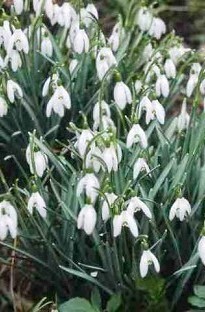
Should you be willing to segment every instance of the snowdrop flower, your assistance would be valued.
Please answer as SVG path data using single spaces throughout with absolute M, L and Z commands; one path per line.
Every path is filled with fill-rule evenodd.
M 140 90 L 141 92 L 142 86 L 142 82 L 140 80 L 136 80 L 135 85 L 134 84 L 135 88 L 136 94 L 139 94 Z
M 77 17 L 76 13 L 74 9 L 71 5 L 70 3 L 66 2 L 65 1 L 61 7 L 58 18 L 58 22 L 62 27 L 63 25 L 66 29 L 70 28 L 71 24 L 73 20 L 73 19 L 77 18 Z
M 118 144 L 116 148 L 112 142 L 110 146 L 111 147 L 106 147 L 104 150 L 102 154 L 102 159 L 103 161 L 106 165 L 107 169 L 109 173 L 113 170 L 113 171 L 117 171 L 118 169 L 118 165 L 120 162 L 122 158 L 122 153 L 121 149 L 119 145 Z
M 129 88 L 124 82 L 120 81 L 121 82 L 117 82 L 114 88 L 114 98 L 115 102 L 120 109 L 123 110 L 125 108 L 126 104 L 131 104 L 132 100 L 132 96 L 131 92 Z
M 121 28 L 120 23 L 117 23 L 114 27 L 112 31 L 112 33 L 108 40 L 108 42 L 110 45 L 113 52 L 116 52 L 118 50 L 120 42 L 121 30 Z
M 30 144 L 29 144 L 26 150 L 26 159 L 29 166 L 32 174 L 36 173 L 39 177 L 42 177 L 46 169 L 48 164 L 48 160 L 47 155 L 40 151 L 33 151 L 32 153 L 31 146 Z
M 110 208 L 116 200 L 118 198 L 116 194 L 112 193 L 105 193 L 105 199 L 103 200 L 102 209 L 102 219 L 105 223 L 110 217 Z
M 159 98 L 161 95 L 166 98 L 168 97 L 169 93 L 169 83 L 165 75 L 159 75 L 159 76 L 156 82 L 156 93 Z
M 47 78 L 43 86 L 42 92 L 42 96 L 44 97 L 48 95 L 50 86 L 51 86 L 51 82 L 54 89 L 57 89 L 58 85 L 58 78 L 59 78 L 58 74 L 53 74 L 51 78 L 51 76 Z
M 185 101 L 183 101 L 180 115 L 177 118 L 177 128 L 179 132 L 180 132 L 187 129 L 189 125 L 190 119 L 189 113 L 188 115 L 186 108 L 187 107 L 186 100 L 186 99 L 183 100 Z
M 53 48 L 52 43 L 49 37 L 47 36 L 43 36 L 41 43 L 41 53 L 49 57 L 52 57 L 53 53 Z
M 85 231 L 87 235 L 91 235 L 94 230 L 96 223 L 97 219 L 97 215 L 95 210 L 93 206 L 91 205 L 86 204 L 81 210 L 78 216 L 77 223 L 77 225 L 78 229 L 82 229 Z
M 11 203 L 5 200 L 3 200 L 0 204 L 0 240 L 4 240 L 7 237 L 8 233 L 9 232 L 12 238 L 15 239 L 17 235 L 17 214 L 15 209 L 11 204 Z
M 147 205 L 140 200 L 137 196 L 135 196 L 131 198 L 128 202 L 127 210 L 134 214 L 136 212 L 141 210 L 150 220 L 152 217 L 152 215 L 150 210 Z
M 183 197 L 181 198 L 177 198 L 173 205 L 172 206 L 170 210 L 169 216 L 169 220 L 172 221 L 174 218 L 175 217 L 182 221 L 184 220 L 186 216 L 191 214 L 191 207 L 189 202 Z
M 44 200 L 40 194 L 38 193 L 40 192 L 33 192 L 28 201 L 28 205 L 27 206 L 28 210 L 31 215 L 33 214 L 33 208 L 35 208 L 41 216 L 42 218 L 46 218 L 46 204 Z
M 189 51 L 191 50 L 189 48 L 185 48 L 181 45 L 179 46 L 175 46 L 169 49 L 169 53 L 170 57 L 174 63 L 176 66 L 182 56 Z
M 18 51 L 16 50 L 12 50 L 9 56 L 8 54 L 5 59 L 5 65 L 7 65 L 10 60 L 12 71 L 15 72 L 22 66 L 22 63 L 20 55 Z
M 116 127 L 113 121 L 109 116 L 103 115 L 102 118 L 101 122 L 102 126 L 102 130 L 110 130 L 114 132 L 116 131 Z M 99 128 L 100 124 L 100 120 L 95 120 L 94 124 L 93 125 L 93 129 L 96 130 Z M 106 136 L 106 133 L 104 133 L 104 136 Z
M 88 146 L 92 140 L 93 140 L 94 136 L 93 132 L 89 129 L 84 129 L 78 137 L 77 142 L 76 141 L 75 145 L 79 153 L 82 158 L 84 157 L 88 148 Z
M 143 57 L 144 61 L 148 61 L 151 57 L 153 53 L 153 51 L 154 51 L 151 43 L 149 43 L 149 45 L 148 43 L 144 49 L 143 53 Z
M 193 63 L 190 71 L 191 74 L 195 74 L 199 76 L 200 72 L 202 68 L 200 64 L 198 63 Z
M 3 43 L 5 49 L 7 50 L 8 48 L 9 43 L 12 36 L 12 31 L 11 33 L 10 25 L 9 21 L 4 21 L 3 24 L 3 26 L 0 26 L 0 47 Z
M 13 3 L 15 11 L 16 14 L 19 15 L 23 12 L 24 2 L 24 0 L 13 0 Z
M 186 89 L 186 93 L 187 97 L 191 97 L 192 94 L 198 82 L 198 74 L 191 74 L 189 77 L 189 79 L 187 83 Z
M 89 51 L 89 39 L 84 29 L 79 29 L 76 34 L 73 40 L 73 48 L 75 52 L 79 54 L 86 53 Z
M 133 172 L 133 178 L 134 180 L 137 179 L 138 176 L 141 171 L 146 171 L 146 173 L 149 173 L 150 171 L 150 169 L 145 159 L 143 158 L 138 158 L 134 165 Z
M 45 3 L 45 10 L 46 14 L 50 20 L 51 22 L 51 24 L 53 19 L 54 13 L 54 5 L 52 0 L 46 0 Z
M 139 11 L 137 17 L 137 23 L 141 31 L 145 32 L 149 30 L 151 26 L 153 18 L 153 17 L 151 13 L 146 7 L 141 7 Z
M 205 95 L 205 79 L 203 79 L 200 85 L 200 91 L 202 95 Z
M 133 212 L 132 212 L 128 210 L 123 210 L 120 215 L 115 215 L 113 219 L 113 236 L 116 237 L 120 235 L 122 230 L 122 226 L 128 226 L 132 234 L 135 238 L 139 235 L 138 228 L 136 222 L 134 218 Z
M 164 68 L 167 78 L 175 78 L 176 76 L 176 68 L 174 62 L 173 63 L 172 59 L 167 59 L 165 62 Z
M 78 64 L 78 60 L 74 59 L 72 59 L 69 66 L 69 70 L 71 75 L 72 75 L 76 68 Z
M 105 115 L 109 117 L 111 116 L 110 108 L 108 104 L 103 100 L 99 103 L 98 101 L 95 105 L 93 109 L 93 120 L 96 122 L 100 122 L 100 116 L 102 113 L 102 116 Z
M 110 48 L 103 47 L 98 53 L 97 55 L 96 62 L 96 66 L 98 77 L 101 81 L 103 79 L 105 75 L 111 67 L 117 65 L 117 62 Z
M 36 16 L 39 16 L 41 12 L 41 11 L 43 8 L 44 0 L 33 0 L 33 8 L 36 14 Z
M 20 29 L 15 29 L 14 32 L 11 37 L 9 41 L 9 42 L 7 50 L 7 54 L 10 55 L 13 49 L 16 48 L 19 52 L 21 51 L 25 53 L 26 54 L 28 54 L 29 50 L 29 45 L 28 40 L 26 36 L 22 30 Z
M 140 126 L 139 124 L 134 124 L 129 132 L 127 136 L 127 143 L 126 141 L 127 148 L 131 148 L 134 143 L 138 143 L 138 141 L 143 149 L 147 148 L 148 144 L 146 135 L 144 131 Z
M 154 100 L 151 102 L 147 96 L 144 96 L 140 102 L 139 107 L 139 117 L 141 117 L 142 110 L 145 110 L 146 112 L 146 124 L 149 124 L 152 119 L 153 121 L 155 117 L 155 115 L 160 124 L 164 124 L 165 116 L 165 111 L 163 107 L 159 102 L 158 100 Z
M 94 4 L 91 3 L 87 5 L 86 8 L 82 8 L 80 12 L 81 19 L 83 23 L 84 23 L 87 28 L 89 27 L 94 19 L 98 20 L 98 12 Z
M 159 18 L 155 18 L 155 16 L 152 20 L 152 23 L 148 33 L 149 33 L 149 35 L 159 40 L 160 39 L 162 35 L 166 33 L 166 26 L 163 20 Z
M 199 256 L 204 266 L 205 264 L 205 236 L 203 235 L 199 241 L 198 246 L 198 250 Z
M 94 203 L 98 195 L 98 190 L 100 187 L 99 181 L 98 180 L 95 175 L 91 173 L 87 173 L 83 178 L 81 178 L 77 185 L 77 188 L 76 193 L 78 197 L 84 192 L 85 192 L 86 196 L 90 199 L 92 203 Z
M 46 116 L 48 117 L 52 116 L 51 115 L 52 110 L 61 117 L 63 117 L 65 113 L 65 109 L 70 109 L 71 107 L 71 101 L 69 93 L 67 92 L 63 86 L 58 86 L 49 101 L 47 105 L 46 112 Z
M 11 103 L 15 103 L 14 102 L 16 96 L 20 98 L 24 97 L 23 96 L 23 92 L 21 88 L 17 83 L 12 80 L 8 80 L 7 83 L 7 94 L 8 98 Z
M 85 158 L 85 168 L 90 169 L 88 168 L 92 168 L 95 172 L 99 172 L 100 169 L 102 165 L 99 159 L 101 158 L 102 153 L 100 149 L 94 145 L 92 145 L 90 150 L 87 154 Z
M 143 279 L 147 274 L 148 272 L 149 265 L 153 264 L 156 272 L 158 273 L 160 270 L 160 265 L 158 260 L 154 254 L 148 249 L 149 250 L 144 250 L 141 257 L 140 262 L 140 274 Z
M 2 117 L 6 115 L 7 115 L 8 110 L 8 106 L 4 98 L 0 96 L 0 117 Z

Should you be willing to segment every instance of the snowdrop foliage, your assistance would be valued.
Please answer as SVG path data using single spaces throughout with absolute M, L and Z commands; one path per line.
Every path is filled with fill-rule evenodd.
M 38 272 L 51 295 L 55 289 L 58 300 L 78 291 L 78 276 L 86 280 L 80 287 L 83 292 L 88 283 L 93 283 L 107 296 L 117 291 L 122 299 L 121 310 L 154 310 L 149 294 L 169 293 L 166 300 L 170 300 L 174 310 L 187 283 L 196 279 L 197 283 L 204 280 L 204 274 L 197 262 L 199 258 L 205 266 L 205 238 L 203 230 L 204 214 L 203 208 L 205 193 L 204 183 L 205 171 L 204 147 L 205 119 L 204 107 L 205 99 L 205 74 L 203 61 L 204 57 L 184 46 L 182 40 L 173 33 L 158 14 L 160 7 L 140 5 L 140 1 L 132 1 L 128 9 L 122 0 L 120 14 L 112 29 L 103 32 L 104 25 L 94 4 L 86 1 L 64 1 L 60 4 L 51 0 L 35 0 L 31 1 L 13 0 L 10 7 L 3 6 L 0 28 L 0 117 L 1 167 L 0 240 L 15 239 L 19 233 L 18 239 L 5 245 L 26 257 L 31 255 L 33 272 Z M 129 306 L 142 295 L 143 302 Z M 142 284 L 142 278 L 152 282 Z M 75 289 L 71 282 L 72 273 Z

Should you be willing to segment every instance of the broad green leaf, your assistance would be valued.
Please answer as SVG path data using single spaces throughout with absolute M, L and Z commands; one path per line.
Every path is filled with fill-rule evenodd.
M 196 296 L 192 296 L 188 298 L 188 302 L 192 305 L 196 307 L 203 308 L 205 308 L 205 300 Z
M 122 301 L 121 295 L 119 294 L 114 294 L 110 299 L 107 304 L 107 311 L 110 312 L 117 312 L 121 305 Z
M 194 294 L 199 297 L 205 299 L 205 286 L 199 285 L 195 285 L 194 288 Z
M 64 303 L 59 306 L 59 312 L 96 312 L 96 311 L 87 300 L 83 298 L 77 298 L 79 297 L 71 299 L 70 300 Z

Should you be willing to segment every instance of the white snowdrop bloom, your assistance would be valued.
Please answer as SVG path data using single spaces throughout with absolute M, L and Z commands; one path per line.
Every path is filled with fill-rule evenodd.
M 76 36 L 80 29 L 80 26 L 78 18 L 77 20 L 73 21 L 70 28 L 69 34 L 70 42 L 70 43 L 68 44 L 73 45 L 74 40 Z
M 88 168 L 92 168 L 95 172 L 99 172 L 99 171 L 102 166 L 102 165 L 99 159 L 101 158 L 102 153 L 100 149 L 94 145 L 92 145 L 90 150 L 89 151 L 86 155 L 85 160 L 85 168 L 90 169 Z
M 191 214 L 191 206 L 187 199 L 186 200 L 183 196 L 182 198 L 177 198 L 173 205 L 171 207 L 169 214 L 169 219 L 171 222 L 174 218 L 175 217 L 182 221 L 184 220 L 186 216 Z
M 51 81 L 51 77 L 48 77 L 45 82 L 43 86 L 42 92 L 42 96 L 44 97 L 48 95 L 49 91 L 49 89 Z
M 105 223 L 110 217 L 110 207 L 111 207 L 118 197 L 116 194 L 112 193 L 105 193 L 105 199 L 103 200 L 102 207 L 102 219 Z
M 67 29 L 70 28 L 71 24 L 73 19 L 76 14 L 75 10 L 74 9 L 71 5 L 70 3 L 66 2 L 65 1 L 61 7 L 61 11 L 60 12 L 62 21 L 62 23 L 60 19 L 60 21 L 62 25 L 63 26 Z
M 144 172 L 149 173 L 150 171 L 150 169 L 145 159 L 143 158 L 138 158 L 134 165 L 133 172 L 133 178 L 134 180 L 137 179 L 138 176 L 141 171 L 146 171 Z
M 61 8 L 58 4 L 54 3 L 56 4 L 53 4 L 53 12 L 52 19 L 50 19 L 51 24 L 52 26 L 56 24 L 57 23 L 61 26 L 63 27 L 64 25 L 64 19 L 62 13 Z
M 120 163 L 122 156 L 122 154 L 120 146 L 115 147 L 113 143 L 109 146 L 111 147 L 106 147 L 103 152 L 101 157 L 106 166 L 109 173 L 113 170 L 113 171 L 117 171 L 118 169 L 118 164 Z
M 52 110 L 61 117 L 63 117 L 65 113 L 65 109 L 70 109 L 71 107 L 71 101 L 69 93 L 66 90 L 63 86 L 58 86 L 49 101 L 46 108 L 46 116 L 48 117 L 52 116 L 51 115 Z
M 36 16 L 39 16 L 40 14 L 43 9 L 44 5 L 44 0 L 33 0 L 33 8 L 36 14 Z
M 94 4 L 91 3 L 87 5 L 86 8 L 82 8 L 80 11 L 80 13 L 81 19 L 85 26 L 88 28 L 95 19 L 98 20 L 99 16 L 98 18 L 98 12 Z
M 160 265 L 158 260 L 154 254 L 148 249 L 149 250 L 144 250 L 141 257 L 140 262 L 140 274 L 143 279 L 147 274 L 148 272 L 149 265 L 153 264 L 156 272 L 159 273 L 160 269 Z
M 87 235 L 91 235 L 93 232 L 96 224 L 97 218 L 97 214 L 93 206 L 91 205 L 86 204 L 81 210 L 78 216 L 77 223 L 78 230 L 79 229 L 83 229 L 86 233 Z
M 76 68 L 78 64 L 78 60 L 76 59 L 72 59 L 69 65 L 69 70 L 71 75 L 72 75 Z
M 48 160 L 47 155 L 40 151 L 35 152 L 35 151 L 32 152 L 30 144 L 29 144 L 26 150 L 26 159 L 28 164 L 30 168 L 31 173 L 34 174 L 34 172 L 40 177 L 42 177 L 46 169 L 48 164 Z
M 78 137 L 78 138 L 75 145 L 81 157 L 83 158 L 85 155 L 89 145 L 92 140 L 93 140 L 94 136 L 93 132 L 89 129 L 84 129 Z
M 151 13 L 146 7 L 143 7 L 139 9 L 137 16 L 137 23 L 141 31 L 145 32 L 149 30 L 152 24 L 153 17 Z
M 35 208 L 41 216 L 42 218 L 46 218 L 46 204 L 42 196 L 41 196 L 39 192 L 33 192 L 28 201 L 27 209 L 32 216 L 33 212 L 34 207 Z
M 205 236 L 203 235 L 200 239 L 198 245 L 198 250 L 199 256 L 204 266 L 205 264 Z
M 117 82 L 114 88 L 114 98 L 115 102 L 120 109 L 123 110 L 125 108 L 126 104 L 131 104 L 132 100 L 132 96 L 131 92 L 129 88 L 124 82 L 120 81 L 121 82 Z
M 86 196 L 90 199 L 92 203 L 94 203 L 98 195 L 98 190 L 100 187 L 99 181 L 95 175 L 91 173 L 87 173 L 84 177 L 81 178 L 77 185 L 77 188 L 76 193 L 78 197 L 84 192 L 85 192 Z
M 156 90 L 156 94 L 159 98 L 161 95 L 165 98 L 167 98 L 169 94 L 169 82 L 165 75 L 160 75 L 157 80 L 156 83 L 156 87 L 155 85 Z
M 103 117 L 104 114 L 105 115 L 109 117 L 111 116 L 110 108 L 108 104 L 103 100 L 99 103 L 98 101 L 95 105 L 93 109 L 93 119 L 96 123 L 97 120 L 99 123 L 100 119 L 101 113 Z
M 29 45 L 28 40 L 26 36 L 22 30 L 20 29 L 15 29 L 9 41 L 7 49 L 7 53 L 9 56 L 14 48 L 15 48 L 19 51 L 21 51 L 25 53 L 26 54 L 28 54 L 29 50 Z
M 52 24 L 52 20 L 54 15 L 54 5 L 52 0 L 46 0 L 45 3 L 45 10 L 46 14 L 50 20 Z
M 140 80 L 136 80 L 134 85 L 135 87 L 136 94 L 140 94 L 138 93 L 141 91 L 142 87 L 142 82 Z
M 22 98 L 23 96 L 23 92 L 21 88 L 17 83 L 12 80 L 8 80 L 7 83 L 7 94 L 8 98 L 11 103 L 14 103 L 15 97 Z
M 115 215 L 113 219 L 113 236 L 116 237 L 120 235 L 122 230 L 122 226 L 128 226 L 132 234 L 135 238 L 139 235 L 138 227 L 134 217 L 134 215 L 131 211 L 127 210 L 123 210 L 120 215 Z
M 176 76 L 176 67 L 173 61 L 171 60 L 173 59 L 166 59 L 164 66 L 164 68 L 167 78 L 175 78 Z
M 174 63 L 176 66 L 182 56 L 186 53 L 192 50 L 188 49 L 190 48 L 185 48 L 181 45 L 179 46 L 175 46 L 169 49 L 169 53 L 170 57 Z
M 137 196 L 132 197 L 129 201 L 128 199 L 128 204 L 127 209 L 128 211 L 134 214 L 134 213 L 138 211 L 142 211 L 147 217 L 147 218 L 151 219 L 152 217 L 151 211 L 150 210 L 147 205 L 140 200 Z
M 160 75 L 160 69 L 155 63 L 154 65 L 152 61 L 151 61 L 149 62 L 148 62 L 144 69 L 146 76 L 145 82 L 148 83 L 149 83 L 153 76 L 159 77 Z
M 22 63 L 20 55 L 18 51 L 16 50 L 12 50 L 9 56 L 8 54 L 5 59 L 5 64 L 7 65 L 9 61 L 11 65 L 11 67 L 13 72 L 16 72 L 22 65 Z
M 2 97 L 0 95 L 0 117 L 2 117 L 6 115 L 7 115 L 8 110 L 8 106 L 6 100 Z
M 97 55 L 96 62 L 96 66 L 98 77 L 101 81 L 103 79 L 105 75 L 111 67 L 117 65 L 117 62 L 110 48 L 102 47 L 104 48 L 101 48 Z
M 187 97 L 191 97 L 191 95 L 192 95 L 195 88 L 198 82 L 198 75 L 196 74 L 191 74 L 189 77 L 189 79 L 187 83 L 186 89 L 186 93 Z
M 202 95 L 205 95 L 205 80 L 204 78 L 200 84 L 200 91 Z
M 73 40 L 73 50 L 77 53 L 79 54 L 86 53 L 89 51 L 89 45 L 90 47 L 89 40 L 89 39 L 84 29 L 79 29 L 76 34 Z
M 134 124 L 130 130 L 127 136 L 127 140 L 126 142 L 127 148 L 131 148 L 134 143 L 139 143 L 143 149 L 147 148 L 148 144 L 147 139 L 147 137 L 144 131 L 139 124 Z
M 151 56 L 152 56 L 153 52 L 154 51 L 151 43 L 150 43 L 148 44 L 147 44 L 143 51 L 143 59 L 146 61 L 150 60 Z
M 12 36 L 11 28 L 10 25 L 9 21 L 4 21 L 3 24 L 3 26 L 0 26 L 0 47 L 3 43 L 5 49 L 7 50 L 8 48 L 9 43 Z
M 152 22 L 151 26 L 149 30 L 149 35 L 159 40 L 160 39 L 162 35 L 166 33 L 166 26 L 163 20 L 159 18 L 155 18 L 155 16 L 152 20 Z
M 180 132 L 187 129 L 189 125 L 190 119 L 189 113 L 188 115 L 186 108 L 187 107 L 186 100 L 186 99 L 183 100 L 183 101 L 180 115 L 177 118 L 177 128 L 179 132 Z
M 113 130 L 114 132 L 116 131 L 116 127 L 113 121 L 110 117 L 106 115 L 102 115 L 102 120 L 95 120 L 93 125 L 93 129 L 96 130 L 100 127 L 100 123 L 102 126 L 102 130 Z M 102 134 L 105 136 L 106 136 L 106 133 Z
M 41 43 L 41 53 L 49 57 L 52 57 L 53 53 L 53 48 L 52 43 L 49 37 L 47 36 L 43 36 Z
M 121 27 L 120 23 L 117 23 L 114 27 L 112 31 L 112 33 L 108 40 L 108 44 L 109 43 L 111 48 L 113 52 L 116 52 L 118 50 L 120 42 L 121 32 Z
M 202 68 L 203 67 L 199 64 L 201 63 L 193 63 L 191 68 L 190 73 L 193 74 L 199 75 Z
M 19 15 L 23 12 L 24 6 L 24 0 L 13 0 L 13 4 L 14 8 L 16 14 Z
M 8 201 L 4 200 L 0 203 L 0 240 L 3 240 L 7 237 L 8 233 L 9 232 L 12 238 L 15 239 L 17 235 L 17 214 L 15 209 L 12 204 Z
M 150 123 L 149 122 L 149 120 L 153 120 L 155 117 L 155 115 L 160 124 L 164 124 L 165 120 L 165 110 L 164 108 L 158 100 L 154 100 L 150 103 L 152 103 L 151 111 L 149 113 L 147 112 L 146 122 Z

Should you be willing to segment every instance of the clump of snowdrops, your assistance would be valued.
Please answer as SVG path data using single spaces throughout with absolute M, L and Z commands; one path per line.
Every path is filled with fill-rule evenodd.
M 109 35 L 105 35 L 95 6 L 91 3 L 76 3 L 65 2 L 60 6 L 49 0 L 15 0 L 9 9 L 2 8 L 0 32 L 0 68 L 1 72 L 0 107 L 0 133 L 2 150 L 1 169 L 0 236 L 2 246 L 6 247 L 22 259 L 15 262 L 15 269 L 23 270 L 33 281 L 40 280 L 50 294 L 57 295 L 57 304 L 74 296 L 92 298 L 92 303 L 78 299 L 76 304 L 89 305 L 89 311 L 102 311 L 108 301 L 107 311 L 130 311 L 137 307 L 152 311 L 160 308 L 164 311 L 176 310 L 183 295 L 188 296 L 194 283 L 204 283 L 205 247 L 204 210 L 205 180 L 205 116 L 203 103 L 205 94 L 205 76 L 203 55 L 184 47 L 181 39 L 167 29 L 164 21 L 158 17 L 155 7 L 147 7 L 131 1 L 117 21 Z M 62 304 L 59 311 L 66 311 Z M 7 258 L 3 260 L 9 264 L 11 260 Z M 98 303 L 102 297 L 102 306 Z

